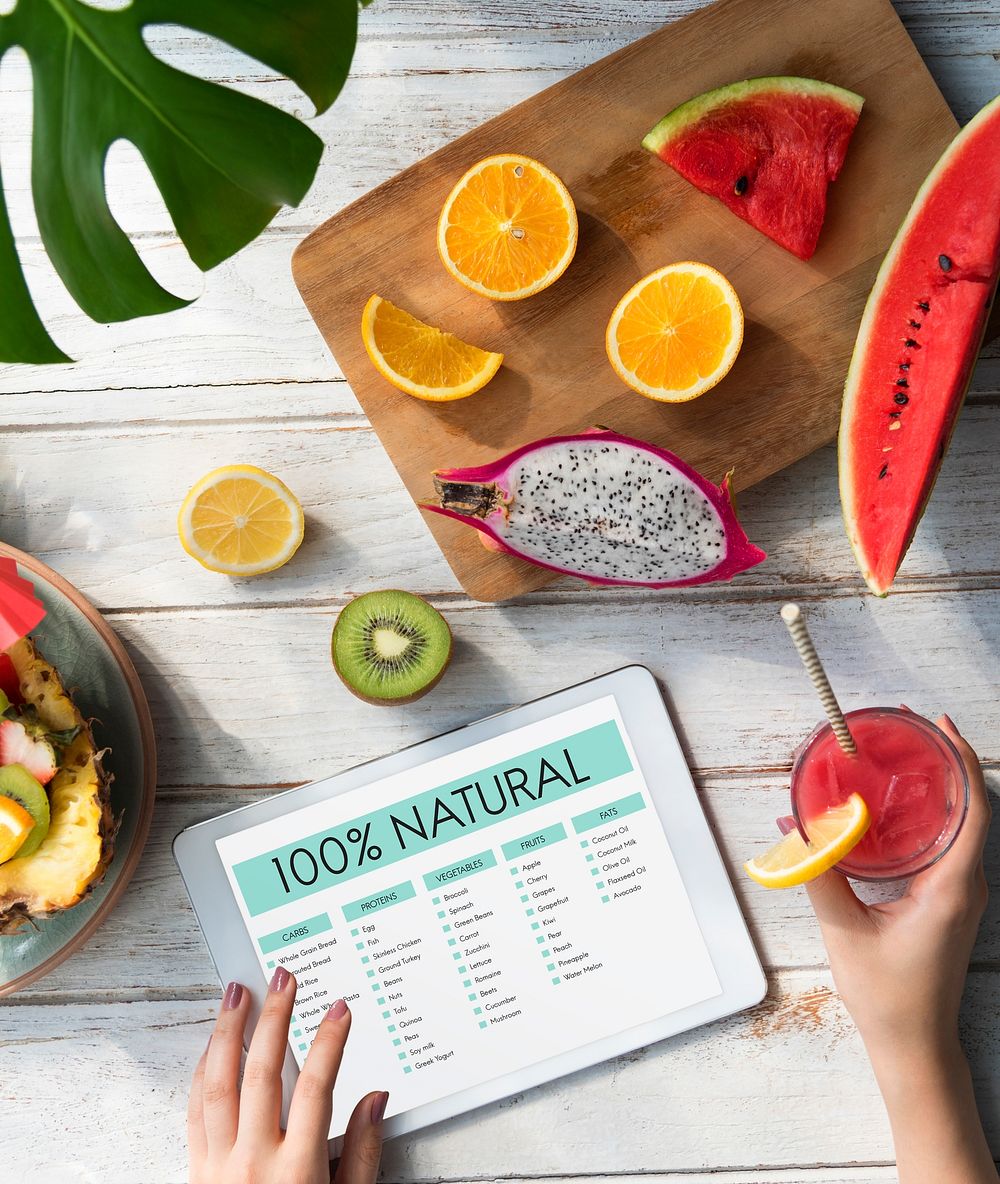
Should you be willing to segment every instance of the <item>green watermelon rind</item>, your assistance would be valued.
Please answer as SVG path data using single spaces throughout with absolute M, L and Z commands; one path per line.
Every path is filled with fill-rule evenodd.
M 849 425 L 853 417 L 859 390 L 858 378 L 880 299 L 887 286 L 890 275 L 905 245 L 908 232 L 921 211 L 926 198 L 971 134 L 1000 109 L 1000 94 L 988 103 L 957 133 L 920 186 L 907 213 L 885 255 L 866 303 L 845 381 L 838 439 L 838 480 L 843 522 L 855 559 L 869 589 L 878 597 L 887 598 L 891 585 L 883 588 L 875 582 L 855 528 L 858 517 L 852 496 L 853 455 L 847 442 Z M 923 502 L 914 516 L 911 533 L 903 550 L 903 559 L 928 504 L 940 471 L 940 464 L 927 489 Z M 952 435 L 972 377 L 971 369 L 969 381 L 957 397 Z M 986 329 L 986 322 L 976 348 L 978 354 Z M 943 444 L 947 451 L 951 436 Z
M 861 96 L 844 88 L 817 80 L 792 76 L 764 76 L 732 83 L 701 94 L 676 107 L 660 120 L 642 140 L 642 146 L 658 156 L 666 144 L 705 116 L 711 110 L 764 94 L 784 94 L 820 97 L 839 103 L 855 114 L 860 112 L 864 102 Z

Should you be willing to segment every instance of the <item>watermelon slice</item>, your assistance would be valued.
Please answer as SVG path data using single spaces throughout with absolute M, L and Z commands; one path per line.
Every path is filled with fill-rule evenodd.
M 964 398 L 984 333 L 1000 269 L 1000 95 L 957 135 L 922 185 L 881 266 L 865 310 L 846 381 L 839 441 L 840 492 L 847 532 L 865 580 L 876 595 L 887 594 L 928 500 Z
M 764 77 L 734 83 L 695 97 L 670 112 L 642 139 L 643 146 L 661 158 L 697 188 L 723 202 L 735 214 L 797 256 L 806 260 L 814 254 L 825 214 L 827 188 L 840 171 L 864 101 L 859 95 L 830 84 L 798 77 Z

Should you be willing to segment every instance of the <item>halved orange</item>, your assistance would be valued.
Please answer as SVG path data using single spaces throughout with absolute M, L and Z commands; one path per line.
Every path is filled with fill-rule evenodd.
M 452 190 L 443 207 L 438 224 L 438 252 L 445 267 L 454 278 L 474 292 L 498 301 L 519 300 L 538 293 L 558 279 L 570 264 L 577 246 L 578 226 L 575 204 L 565 184 L 545 166 L 526 156 L 510 154 L 488 157 L 469 169 Z
M 819 815 L 807 824 L 808 844 L 797 829 L 792 830 L 767 851 L 743 864 L 747 874 L 758 883 L 769 888 L 786 888 L 806 883 L 834 867 L 858 844 L 868 830 L 871 819 L 866 803 L 859 794 L 854 793 L 842 804 Z
M 466 397 L 481 389 L 495 375 L 503 360 L 503 354 L 489 352 L 466 343 L 451 334 L 429 325 L 377 295 L 372 295 L 363 310 L 361 332 L 365 348 L 375 368 L 394 386 L 412 396 L 429 401 L 449 401 Z
M 638 392 L 656 401 L 679 402 L 691 400 L 713 387 L 728 373 L 739 351 L 743 336 L 743 313 L 737 294 L 727 279 L 711 266 L 695 262 L 678 262 L 662 268 L 639 280 L 623 297 L 612 314 L 606 330 L 606 352 L 612 366 L 623 381 Z

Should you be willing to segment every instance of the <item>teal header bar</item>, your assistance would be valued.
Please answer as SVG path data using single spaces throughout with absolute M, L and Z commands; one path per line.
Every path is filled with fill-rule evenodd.
M 383 910 L 394 905 L 414 898 L 416 894 L 412 882 L 407 881 L 387 889 L 376 892 L 369 896 L 350 903 L 344 906 L 342 910 L 346 921 L 351 922 Z
M 424 885 L 431 891 L 447 888 L 451 884 L 482 871 L 497 867 L 497 860 L 492 850 L 488 850 L 423 875 Z
M 571 820 L 577 834 L 593 830 L 614 822 L 621 818 L 645 808 L 646 804 L 641 794 L 636 793 L 575 817 Z
M 546 847 L 566 838 L 566 831 L 561 823 L 557 823 L 550 827 L 508 842 L 503 845 L 502 852 L 505 859 L 514 860 L 537 854 Z
M 332 929 L 332 923 L 328 914 L 324 913 L 297 924 L 288 926 L 283 930 L 266 935 L 257 940 L 263 954 L 268 954 L 280 949 L 300 942 Z
M 421 852 L 562 799 L 628 773 L 633 768 L 616 722 L 610 720 L 383 808 L 236 864 L 232 870 L 250 915 L 255 916 L 357 877 Z

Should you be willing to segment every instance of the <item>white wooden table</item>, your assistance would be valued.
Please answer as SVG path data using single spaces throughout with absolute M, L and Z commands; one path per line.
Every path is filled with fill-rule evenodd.
M 946 707 L 984 756 L 996 788 L 1000 746 L 996 722 L 1000 595 L 996 519 L 1000 350 L 986 350 L 934 498 L 893 596 L 884 603 L 864 595 L 841 528 L 833 448 L 819 452 L 740 499 L 747 531 L 772 557 L 733 585 L 670 596 L 563 584 L 523 602 L 491 608 L 462 595 L 298 299 L 289 274 L 290 251 L 307 230 L 367 189 L 475 124 L 700 3 L 696 0 L 380 0 L 365 13 L 353 75 L 337 105 L 315 124 L 330 145 L 315 185 L 299 209 L 285 211 L 253 246 L 203 279 L 187 261 L 135 153 L 115 147 L 110 165 L 114 209 L 160 277 L 200 299 L 179 314 L 104 328 L 76 316 L 42 256 L 25 189 L 29 71 L 8 59 L 0 76 L 4 175 L 32 284 L 75 366 L 0 370 L 4 539 L 48 561 L 92 597 L 125 640 L 142 674 L 156 719 L 162 773 L 151 840 L 127 898 L 88 946 L 46 979 L 3 1005 L 0 1021 L 0 1177 L 44 1183 L 171 1184 L 184 1180 L 183 1115 L 190 1069 L 205 1043 L 220 989 L 169 852 L 181 826 L 632 660 L 647 663 L 667 686 L 706 807 L 733 869 L 768 835 L 785 807 L 788 758 L 817 712 L 776 611 L 790 593 L 808 604 L 814 633 L 848 704 L 905 702 L 924 713 Z M 385 1178 L 404 1181 L 645 1176 L 691 1184 L 781 1181 L 868 1184 L 895 1179 L 887 1124 L 857 1035 L 832 989 L 819 936 L 801 892 L 766 894 L 737 875 L 736 885 L 770 973 L 772 997 L 756 1011 L 645 1050 L 388 1146 Z M 345 693 L 328 663 L 329 632 L 338 609 L 356 592 L 401 582 L 445 611 L 458 638 L 454 667 L 430 697 L 405 709 L 372 709 Z M 270 577 L 238 584 L 200 570 L 175 539 L 175 508 L 193 480 L 215 465 L 253 461 L 285 478 L 307 508 L 307 539 L 292 565 Z M 1000 4 L 993 0 L 898 0 L 897 8 L 961 121 L 1000 89 Z M 1000 904 L 986 919 L 967 990 L 966 1038 L 993 1147 L 1000 1151 Z M 171 62 L 305 114 L 311 109 L 293 86 L 235 52 L 178 30 L 161 30 L 156 41 Z

